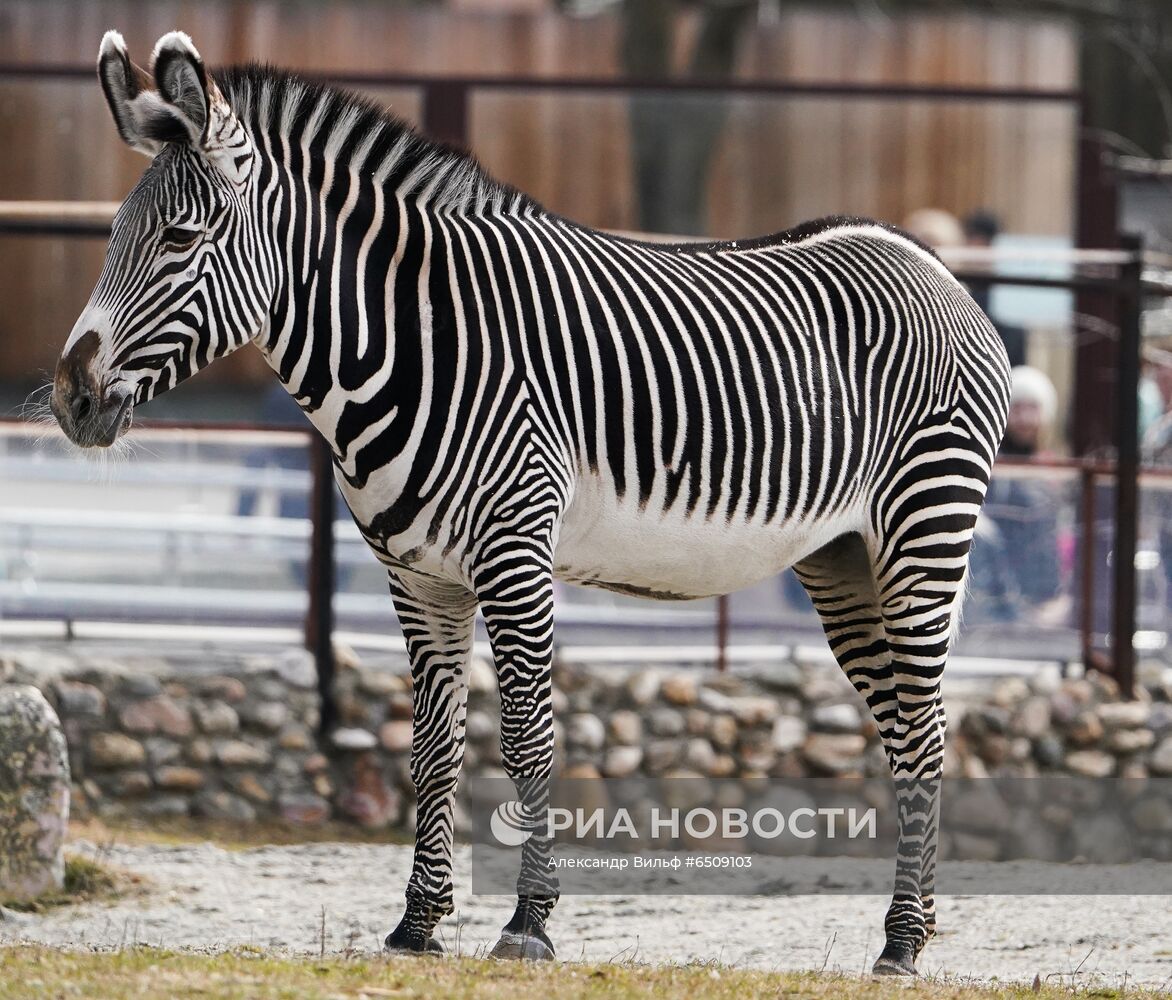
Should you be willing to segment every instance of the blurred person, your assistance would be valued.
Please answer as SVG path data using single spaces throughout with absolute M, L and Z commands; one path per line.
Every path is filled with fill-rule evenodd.
M 964 231 L 955 215 L 945 210 L 932 207 L 925 207 L 914 210 L 905 217 L 901 225 L 902 229 L 922 242 L 933 248 L 953 248 L 964 244 Z
M 969 284 L 969 289 L 975 301 L 989 317 L 1004 343 L 1012 367 L 1024 366 L 1026 362 L 1027 333 L 1024 327 L 1001 321 L 990 310 L 992 282 L 974 281 Z M 1000 222 L 994 214 L 981 208 L 967 216 L 963 223 L 964 246 L 980 248 L 993 248 L 1000 233 Z
M 971 568 L 971 582 L 978 608 L 997 621 L 1013 621 L 1032 614 L 1059 595 L 1060 573 L 1058 518 L 1059 497 L 1053 486 L 1041 479 L 995 472 L 991 480 L 973 546 Z M 1045 458 L 1043 447 L 1056 415 L 1057 393 L 1048 375 L 1030 366 L 1014 366 L 1011 375 L 1011 398 L 1006 432 L 998 456 L 1029 458 Z

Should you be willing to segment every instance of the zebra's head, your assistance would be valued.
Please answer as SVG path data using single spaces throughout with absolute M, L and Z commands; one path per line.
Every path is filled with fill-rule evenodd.
M 115 215 L 104 267 L 89 302 L 71 332 L 55 371 L 49 407 L 71 441 L 85 447 L 111 445 L 130 425 L 133 407 L 177 384 L 213 360 L 245 344 L 262 329 L 272 297 L 257 213 L 250 209 L 256 158 L 251 138 L 213 82 L 191 40 L 180 31 L 164 35 L 155 47 L 150 75 L 130 62 L 122 36 L 111 30 L 102 39 L 98 64 L 99 79 L 121 138 L 153 161 Z

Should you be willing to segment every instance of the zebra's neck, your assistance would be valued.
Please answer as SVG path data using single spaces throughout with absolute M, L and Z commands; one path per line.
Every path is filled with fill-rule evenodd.
M 252 134 L 261 161 L 252 193 L 262 243 L 271 248 L 276 279 L 272 311 L 258 344 L 275 372 L 343 460 L 355 443 L 353 427 L 389 422 L 386 439 L 404 446 L 420 404 L 419 381 L 437 353 L 455 355 L 451 344 L 436 341 L 457 335 L 451 322 L 433 332 L 432 314 L 454 315 L 445 274 L 444 250 L 437 250 L 437 219 L 454 226 L 499 217 L 544 214 L 535 202 L 491 178 L 472 157 L 426 140 L 404 123 L 361 98 L 268 69 L 248 68 L 226 72 L 218 82 L 230 104 Z M 391 448 L 379 450 L 382 461 L 393 456 Z

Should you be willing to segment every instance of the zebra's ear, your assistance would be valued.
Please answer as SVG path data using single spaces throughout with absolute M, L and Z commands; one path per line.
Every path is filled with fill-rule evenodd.
M 236 183 L 243 183 L 251 170 L 253 147 L 247 132 L 206 70 L 203 61 L 189 36 L 182 32 L 174 31 L 162 37 L 156 45 L 152 60 L 159 107 L 154 111 L 151 132 L 163 141 L 187 141 Z
M 130 147 L 152 157 L 161 149 L 159 142 L 147 135 L 136 113 L 136 107 L 150 82 L 149 76 L 130 61 L 123 37 L 116 31 L 110 30 L 104 35 L 100 47 L 98 63 L 98 75 L 110 110 L 120 136 Z

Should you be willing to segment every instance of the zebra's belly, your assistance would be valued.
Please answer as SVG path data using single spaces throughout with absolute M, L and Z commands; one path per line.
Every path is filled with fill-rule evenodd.
M 713 596 L 745 588 L 781 571 L 842 534 L 859 529 L 862 518 L 854 511 L 834 511 L 806 521 L 729 523 L 719 518 L 707 519 L 700 514 L 638 510 L 638 506 L 588 488 L 579 491 L 563 518 L 555 554 L 555 575 L 566 581 L 654 599 L 681 600 Z

